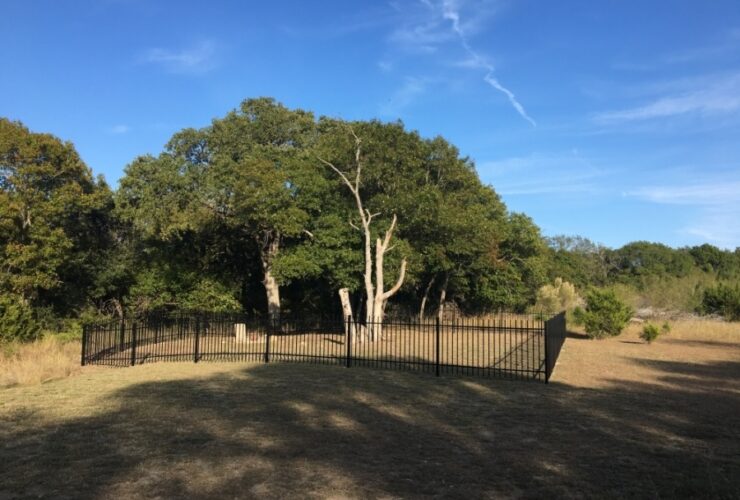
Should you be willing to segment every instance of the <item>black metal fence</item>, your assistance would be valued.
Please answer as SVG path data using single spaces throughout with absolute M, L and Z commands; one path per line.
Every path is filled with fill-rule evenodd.
M 456 319 L 447 321 L 385 320 L 381 323 L 359 323 L 347 318 L 283 318 L 268 321 L 249 318 L 239 314 L 207 313 L 154 314 L 137 318 L 126 318 L 86 326 L 83 334 L 81 363 L 126 366 L 159 361 L 223 361 L 304 362 L 412 370 L 441 374 L 458 374 L 549 381 L 565 337 L 565 314 L 561 313 L 551 317 L 538 314 L 499 314 L 487 317 Z

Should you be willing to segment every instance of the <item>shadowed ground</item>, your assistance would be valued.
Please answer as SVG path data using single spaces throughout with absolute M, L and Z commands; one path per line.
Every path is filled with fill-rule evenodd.
M 30 497 L 79 498 L 134 497 L 458 497 L 681 497 L 740 498 L 740 425 L 740 344 L 736 342 L 697 342 L 669 338 L 647 347 L 630 336 L 601 341 L 568 338 L 551 385 L 388 371 L 299 364 L 180 363 L 144 365 L 126 369 L 86 368 L 80 376 L 39 386 L 0 391 L 0 498 Z

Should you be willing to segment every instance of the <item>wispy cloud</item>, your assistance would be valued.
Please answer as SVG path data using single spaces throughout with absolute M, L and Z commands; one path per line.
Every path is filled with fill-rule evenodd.
M 594 160 L 584 156 L 574 149 L 573 151 L 554 154 L 534 154 L 478 163 L 477 168 L 483 180 L 492 183 L 497 192 L 505 196 L 521 196 L 549 194 L 570 196 L 574 193 L 589 195 L 602 194 L 609 190 L 605 186 L 604 179 L 615 172 L 613 170 L 597 167 Z
M 426 91 L 430 81 L 427 79 L 415 77 L 406 77 L 401 87 L 396 90 L 386 103 L 381 106 L 380 113 L 387 117 L 397 118 L 400 114 L 402 110 L 406 108 L 413 103 L 415 99 Z
M 696 213 L 692 222 L 679 230 L 679 232 L 728 248 L 740 246 L 740 226 L 737 222 L 740 218 L 740 179 L 731 178 L 727 179 L 715 179 L 710 182 L 697 182 L 691 179 L 686 179 L 680 184 L 646 186 L 627 192 L 626 194 L 652 203 L 672 205 L 683 205 L 695 207 Z
M 437 51 L 439 45 L 454 40 L 454 34 L 443 26 L 442 18 L 419 22 L 418 24 L 406 24 L 393 31 L 390 37 L 390 42 L 405 52 L 429 54 Z
M 143 62 L 153 64 L 160 65 L 168 71 L 173 73 L 190 74 L 198 74 L 207 72 L 213 69 L 217 66 L 217 44 L 211 40 L 203 40 L 190 47 L 182 49 L 152 48 L 147 51 L 142 58 Z
M 442 5 L 442 14 L 443 18 L 451 22 L 452 28 L 469 57 L 466 62 L 470 67 L 483 69 L 486 73 L 483 79 L 487 83 L 493 88 L 503 93 L 520 116 L 526 120 L 534 126 L 536 126 L 536 122 L 529 116 L 525 109 L 517 99 L 512 91 L 502 85 L 494 75 L 495 68 L 487 59 L 474 50 L 468 41 L 467 37 L 460 20 L 460 12 L 456 2 L 452 0 L 443 0 Z
M 378 67 L 382 72 L 387 73 L 392 71 L 394 67 L 394 66 L 393 62 L 385 60 L 382 60 L 377 63 Z
M 597 123 L 608 124 L 658 119 L 690 114 L 714 115 L 734 113 L 740 110 L 740 74 L 732 74 L 719 76 L 712 80 L 703 82 L 701 86 L 689 89 L 673 94 L 659 97 L 648 103 L 634 107 L 620 110 L 598 113 L 594 118 Z
M 454 0 L 420 0 L 418 5 L 423 8 L 421 12 L 412 11 L 404 21 L 390 35 L 389 42 L 397 49 L 403 52 L 420 55 L 436 54 L 444 44 L 451 44 L 462 49 L 465 56 L 462 60 L 453 64 L 454 66 L 482 72 L 484 82 L 498 92 L 503 93 L 516 112 L 533 126 L 537 126 L 535 120 L 531 117 L 512 91 L 502 83 L 495 73 L 495 68 L 487 56 L 477 51 L 470 42 L 470 37 L 480 29 L 481 22 L 492 13 L 490 3 L 478 3 L 474 5 L 476 15 L 462 18 L 462 4 Z
M 120 135 L 128 133 L 131 129 L 128 125 L 122 124 L 118 124 L 108 128 L 107 131 L 110 134 L 116 135 Z
M 664 185 L 643 187 L 627 192 L 628 196 L 634 196 L 651 202 L 668 204 L 713 206 L 720 205 L 736 204 L 740 208 L 740 180 L 722 180 L 709 183 L 697 184 L 692 183 L 681 185 Z
M 625 71 L 654 71 L 664 69 L 671 66 L 689 65 L 695 63 L 702 63 L 725 60 L 740 54 L 740 44 L 738 44 L 740 29 L 736 28 L 727 31 L 715 34 L 714 39 L 702 45 L 681 48 L 660 56 L 643 59 L 619 60 L 612 65 L 613 69 Z
M 679 231 L 681 233 L 696 237 L 701 241 L 707 241 L 724 248 L 731 249 L 740 247 L 740 227 L 737 223 L 740 218 L 740 208 L 729 208 L 724 210 L 716 209 L 709 209 L 693 222 Z

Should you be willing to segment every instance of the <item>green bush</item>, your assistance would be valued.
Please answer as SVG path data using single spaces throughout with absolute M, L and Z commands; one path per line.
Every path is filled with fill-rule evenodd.
M 182 306 L 184 309 L 209 311 L 214 312 L 237 312 L 241 310 L 241 305 L 230 290 L 218 282 L 208 279 L 204 279 L 197 283 L 195 287 L 186 294 L 182 301 Z
M 33 340 L 39 336 L 41 331 L 41 327 L 34 315 L 33 310 L 16 296 L 0 294 L 0 344 L 15 341 L 25 342 Z
M 661 334 L 666 334 L 670 333 L 671 329 L 671 327 L 669 323 L 668 322 L 664 322 L 661 328 Z
M 643 328 L 640 337 L 644 340 L 649 344 L 651 343 L 659 337 L 662 331 L 655 325 L 650 323 L 646 323 Z
M 721 283 L 705 290 L 703 296 L 700 311 L 705 314 L 720 314 L 730 321 L 740 321 L 740 284 L 736 284 L 734 287 Z
M 592 290 L 586 297 L 586 309 L 577 308 L 574 312 L 574 317 L 578 323 L 583 325 L 588 336 L 592 338 L 601 338 L 619 335 L 626 326 L 633 314 L 633 310 L 618 299 L 614 292 L 610 290 Z

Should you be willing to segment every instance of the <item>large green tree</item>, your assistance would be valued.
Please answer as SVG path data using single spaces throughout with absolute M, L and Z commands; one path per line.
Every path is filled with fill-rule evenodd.
M 175 134 L 159 158 L 141 157 L 128 167 L 119 192 L 119 207 L 142 237 L 163 241 L 181 239 L 189 234 L 203 243 L 203 235 L 217 228 L 218 237 L 207 241 L 210 251 L 223 254 L 230 248 L 242 247 L 246 240 L 251 246 L 250 256 L 259 257 L 268 312 L 272 316 L 279 314 L 281 305 L 278 262 L 284 249 L 314 235 L 309 229 L 311 214 L 319 210 L 322 202 L 321 179 L 312 177 L 305 151 L 314 137 L 315 122 L 312 114 L 299 110 L 290 110 L 269 98 L 245 100 L 239 108 L 201 130 L 187 129 Z M 287 264 L 282 278 L 287 279 L 297 271 Z M 292 260 L 305 256 L 291 253 Z M 244 273 L 251 272 L 251 266 L 245 265 Z M 313 264 L 304 260 L 303 268 Z
M 110 190 L 101 179 L 94 179 L 91 171 L 83 162 L 71 143 L 62 141 L 52 135 L 31 132 L 19 122 L 0 119 L 0 263 L 0 290 L 16 297 L 25 304 L 50 307 L 62 314 L 67 314 L 84 305 L 87 299 L 102 299 L 106 291 L 98 276 L 104 264 L 104 255 L 113 243 L 110 235 L 112 199 Z

